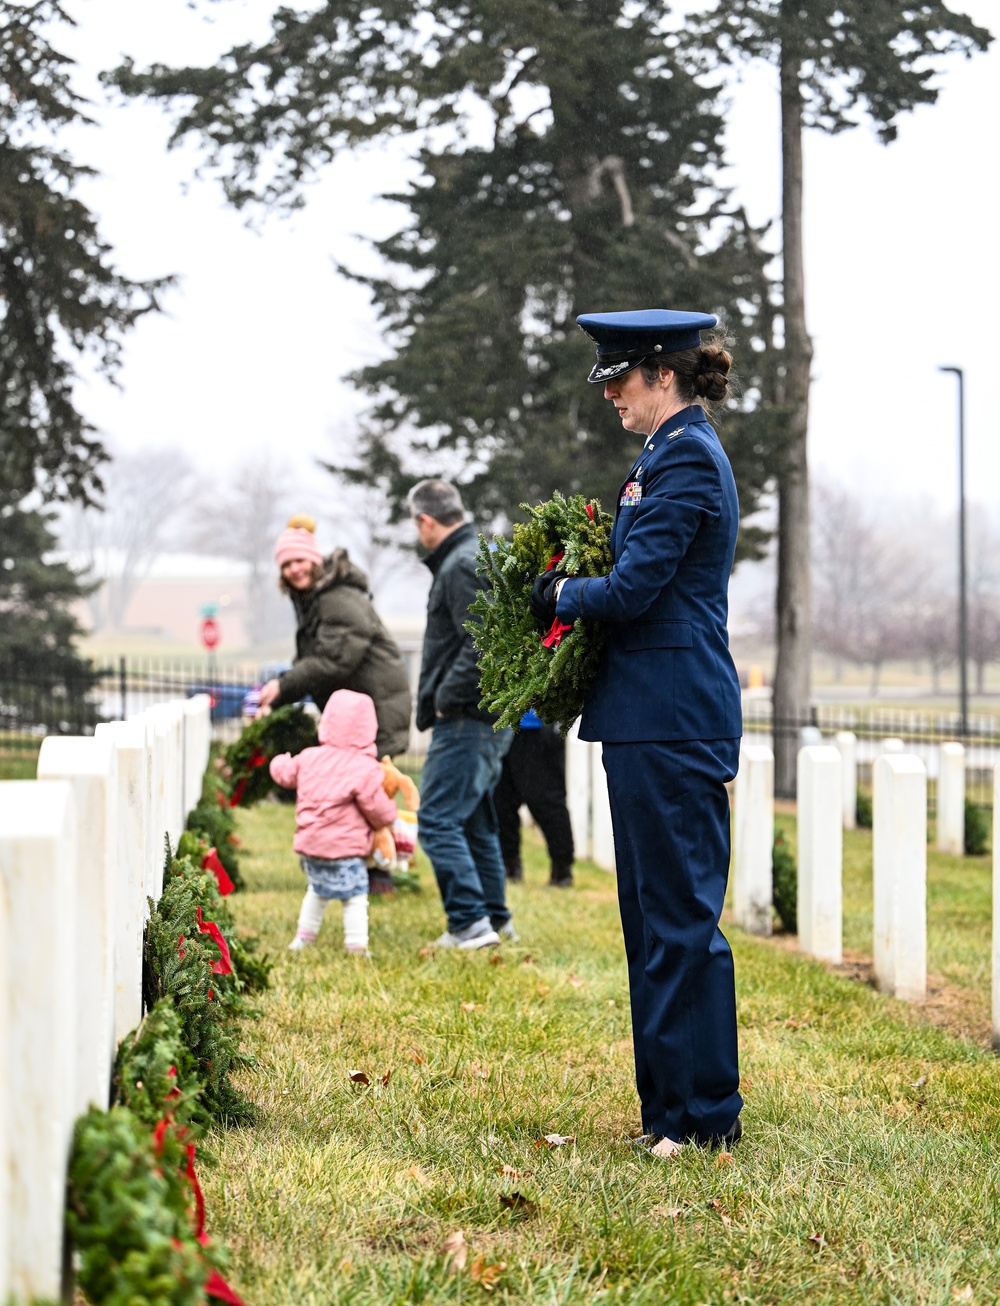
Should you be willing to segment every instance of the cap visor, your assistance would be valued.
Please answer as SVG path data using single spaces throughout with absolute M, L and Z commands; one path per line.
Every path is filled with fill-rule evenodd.
M 625 374 L 639 366 L 643 359 L 639 358 L 634 360 L 626 360 L 614 363 L 602 363 L 599 359 L 592 369 L 587 379 L 590 383 L 604 383 Z

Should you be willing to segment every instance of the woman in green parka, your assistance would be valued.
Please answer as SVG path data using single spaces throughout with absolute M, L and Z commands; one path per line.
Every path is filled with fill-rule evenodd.
M 296 656 L 290 669 L 264 685 L 259 698 L 262 711 L 311 696 L 321 712 L 332 693 L 342 688 L 369 695 L 374 702 L 378 724 L 376 744 L 379 757 L 403 754 L 408 748 L 411 716 L 411 696 L 407 672 L 399 649 L 377 614 L 369 597 L 367 577 L 349 558 L 345 549 L 337 549 L 324 559 L 315 541 L 315 522 L 305 514 L 293 517 L 275 545 L 281 587 L 291 598 L 297 615 Z

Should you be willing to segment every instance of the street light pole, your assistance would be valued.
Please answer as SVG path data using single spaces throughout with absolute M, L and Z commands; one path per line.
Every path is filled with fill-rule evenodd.
M 958 381 L 959 488 L 959 654 L 961 733 L 964 737 L 968 732 L 968 686 L 967 682 L 968 634 L 966 555 L 964 416 L 964 375 L 962 367 L 942 366 L 938 370 L 954 374 Z

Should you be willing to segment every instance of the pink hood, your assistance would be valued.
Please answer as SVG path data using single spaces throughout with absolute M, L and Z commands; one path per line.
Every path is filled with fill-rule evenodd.
M 374 704 L 369 696 L 343 689 L 333 693 L 322 714 L 319 729 L 320 744 L 295 755 L 277 755 L 270 763 L 270 774 L 280 786 L 297 789 L 295 851 L 307 855 L 329 859 L 357 856 L 367 857 L 372 847 L 372 829 L 392 824 L 398 812 L 395 802 L 383 791 L 384 774 L 376 756 L 377 719 Z
M 377 717 L 373 701 L 368 695 L 345 689 L 341 689 L 332 694 L 322 713 L 318 729 L 319 744 L 360 750 L 376 758 Z

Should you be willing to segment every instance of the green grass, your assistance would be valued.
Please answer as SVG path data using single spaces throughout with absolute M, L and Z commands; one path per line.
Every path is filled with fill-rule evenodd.
M 0 781 L 8 780 L 35 779 L 37 770 L 37 747 L 29 752 L 0 755 Z
M 270 1306 L 439 1302 L 622 1303 L 980 1303 L 1000 1300 L 1000 1210 L 995 1159 L 1000 1133 L 1000 1076 L 992 1054 L 929 1023 L 917 1012 L 783 948 L 729 929 L 737 963 L 746 1134 L 731 1158 L 689 1149 L 674 1163 L 653 1162 L 627 1145 L 640 1126 L 633 1084 L 625 970 L 612 876 L 583 865 L 573 891 L 548 891 L 542 848 L 527 844 L 525 882 L 509 895 L 523 942 L 491 954 L 419 953 L 445 924 L 430 872 L 421 861 L 425 892 L 372 903 L 372 961 L 344 955 L 337 908 L 332 907 L 315 950 L 287 954 L 304 882 L 290 851 L 294 814 L 289 807 L 266 805 L 239 815 L 248 890 L 233 902 L 241 927 L 258 931 L 279 964 L 245 1040 L 258 1062 L 242 1083 L 261 1109 L 258 1126 L 211 1137 L 219 1165 L 203 1172 L 210 1230 L 232 1249 L 231 1279 L 248 1301 Z M 981 893 L 979 865 L 962 869 L 940 942 L 940 965 L 973 977 L 978 946 L 954 943 L 982 910 L 979 898 L 958 909 L 966 884 Z M 865 947 L 860 871 L 852 852 L 848 869 L 849 936 Z M 453 1275 L 439 1249 L 459 1229 L 469 1244 L 468 1264 Z M 489 1293 L 470 1273 L 478 1265 L 506 1265 Z M 551 1132 L 576 1138 L 553 1150 L 536 1143 Z M 365 1071 L 371 1086 L 352 1084 L 351 1071 Z
M 990 1024 L 992 916 L 992 857 L 953 857 L 934 851 L 932 823 L 927 859 L 928 960 L 930 1007 L 957 1030 L 988 1042 Z M 845 950 L 871 957 L 873 942 L 872 905 L 872 830 L 845 831 L 843 889 Z M 795 849 L 796 823 L 794 816 L 778 814 L 775 824 L 783 829 L 790 845 Z

